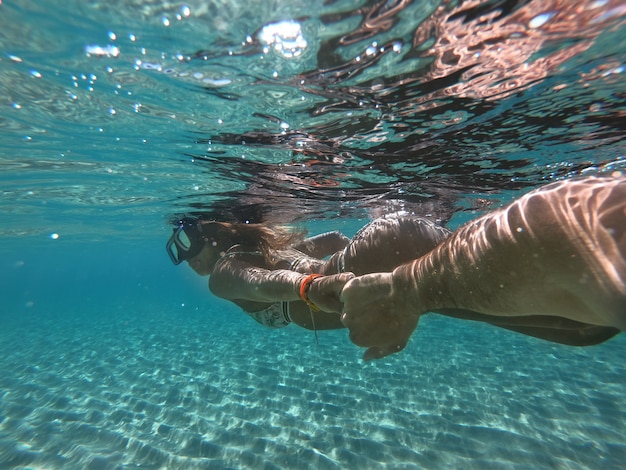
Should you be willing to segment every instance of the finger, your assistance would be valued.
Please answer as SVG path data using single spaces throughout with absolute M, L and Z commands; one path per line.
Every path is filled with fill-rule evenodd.
M 366 350 L 363 355 L 363 360 L 367 362 L 373 360 L 382 358 L 390 354 L 384 350 L 380 348 L 376 347 L 371 347 Z
M 346 274 L 342 274 L 337 277 L 333 285 L 333 290 L 336 294 L 336 298 L 340 301 L 340 296 L 347 282 L 354 278 L 354 275 L 351 273 Z
M 405 345 L 397 345 L 389 348 L 372 347 L 365 351 L 363 358 L 364 361 L 369 361 L 375 359 L 379 359 L 401 351 L 404 349 Z
M 345 327 L 351 330 L 350 336 L 351 342 L 352 340 L 352 327 L 358 327 L 358 324 L 355 324 L 356 318 L 355 320 L 354 315 L 348 312 L 344 309 L 340 315 L 340 320 L 344 326 Z
M 343 282 L 348 282 L 348 281 L 353 279 L 356 277 L 354 273 L 350 272 L 348 272 L 340 274 L 340 278 L 341 278 Z
M 345 302 L 345 296 L 347 289 L 349 289 L 351 285 L 352 285 L 354 281 L 353 280 L 349 280 L 342 288 L 339 295 L 339 299 L 342 304 L 346 303 Z

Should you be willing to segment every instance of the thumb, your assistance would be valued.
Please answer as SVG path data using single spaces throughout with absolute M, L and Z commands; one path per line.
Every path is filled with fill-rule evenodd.
M 350 272 L 349 276 L 345 274 L 335 275 L 323 276 L 315 280 L 309 291 L 308 296 L 313 303 L 326 312 L 341 313 L 343 306 L 339 299 L 340 295 L 345 284 L 353 276 Z
M 346 292 L 349 291 L 350 287 L 356 285 L 358 281 L 357 282 L 357 277 L 352 273 L 345 273 L 343 274 L 348 274 L 350 275 L 347 280 L 345 284 L 342 287 L 339 294 L 339 300 L 342 304 L 344 303 L 345 295 Z

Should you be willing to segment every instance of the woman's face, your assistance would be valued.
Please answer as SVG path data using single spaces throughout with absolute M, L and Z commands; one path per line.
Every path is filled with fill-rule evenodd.
M 202 250 L 194 257 L 188 260 L 187 261 L 190 267 L 198 274 L 202 276 L 210 275 L 216 263 L 222 254 L 215 243 L 206 242 Z

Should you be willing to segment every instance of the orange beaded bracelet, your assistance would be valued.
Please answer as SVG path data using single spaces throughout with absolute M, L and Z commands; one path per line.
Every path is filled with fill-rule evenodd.
M 316 311 L 320 311 L 320 308 L 317 306 L 309 299 L 307 294 L 309 289 L 312 282 L 315 278 L 322 277 L 322 275 L 314 273 L 309 275 L 304 279 L 300 285 L 299 291 L 299 295 L 302 300 L 309 306 L 311 310 Z

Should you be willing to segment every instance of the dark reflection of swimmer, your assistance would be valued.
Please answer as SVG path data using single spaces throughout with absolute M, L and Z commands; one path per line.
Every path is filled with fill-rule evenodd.
M 567 245 L 567 238 L 586 236 L 592 244 L 595 234 L 582 232 L 583 226 L 569 224 L 565 235 L 559 232 L 557 248 L 550 236 L 556 236 L 555 218 L 564 217 L 569 221 L 578 210 L 595 220 L 584 204 L 594 191 L 574 191 L 581 186 L 604 187 L 608 180 L 585 180 L 581 183 L 559 183 L 566 189 L 557 192 L 553 185 L 523 198 L 506 210 L 496 212 L 464 227 L 451 237 L 449 231 L 421 218 L 396 216 L 378 219 L 367 225 L 351 240 L 336 231 L 305 239 L 301 233 L 282 229 L 272 229 L 260 224 L 232 224 L 196 219 L 182 220 L 166 246 L 175 265 L 185 261 L 200 275 L 210 275 L 209 288 L 216 296 L 232 301 L 263 325 L 280 328 L 292 322 L 309 329 L 331 329 L 349 326 L 353 342 L 369 347 L 366 360 L 402 350 L 417 324 L 419 313 L 430 311 L 464 319 L 481 321 L 546 340 L 573 345 L 597 344 L 617 335 L 616 323 L 598 321 L 592 307 L 586 310 L 576 304 L 577 299 L 568 294 L 566 282 L 586 282 L 590 298 L 603 296 L 596 284 L 599 266 L 608 262 L 587 245 L 571 242 L 572 248 L 559 258 L 557 249 Z M 616 204 L 623 199 L 613 201 L 614 210 L 605 222 L 616 230 L 615 237 L 624 237 L 623 216 Z M 425 310 L 409 304 L 418 293 L 432 296 L 433 306 L 420 297 Z M 568 188 L 579 197 L 583 208 L 570 206 Z M 553 206 L 542 207 L 536 203 L 550 197 L 557 195 Z M 623 264 L 614 266 L 624 279 L 626 274 Z M 450 305 L 441 299 L 452 294 L 457 295 Z M 423 280 L 412 273 L 414 264 Z M 415 258 L 424 261 L 402 265 Z M 516 243 L 517 238 L 524 238 L 524 246 Z M 532 283 L 536 279 L 543 279 L 541 286 Z M 507 244 L 518 251 L 506 252 Z M 543 285 L 549 292 L 536 292 Z M 529 266 L 543 268 L 533 272 Z M 626 252 L 622 238 L 621 253 Z M 342 317 L 332 313 L 344 311 Z
M 583 343 L 586 335 L 599 340 L 609 338 L 626 329 L 626 176 L 570 180 L 551 184 L 530 193 L 508 206 L 468 223 L 428 254 L 393 270 L 358 277 L 348 282 L 342 290 L 342 321 L 349 328 L 352 341 L 367 348 L 365 359 L 379 358 L 403 350 L 422 313 L 432 311 L 469 319 L 478 319 L 515 330 L 520 326 L 549 327 L 559 340 L 559 329 L 574 328 L 573 340 L 579 332 Z

